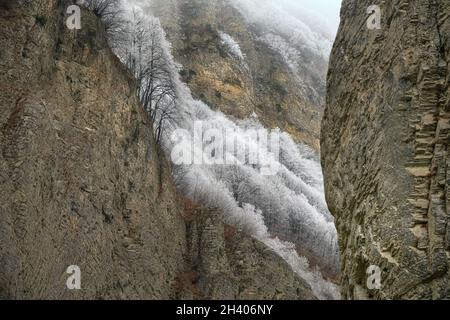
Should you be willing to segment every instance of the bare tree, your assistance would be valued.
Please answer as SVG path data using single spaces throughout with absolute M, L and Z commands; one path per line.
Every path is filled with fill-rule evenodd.
M 121 0 L 81 0 L 80 2 L 88 9 L 90 10 L 98 17 L 102 20 L 109 41 L 111 46 L 119 46 L 122 41 L 123 43 L 127 24 L 125 19 L 123 10 Z
M 163 46 L 164 38 L 164 34 L 158 20 L 145 18 L 137 12 L 133 10 L 133 19 L 128 28 L 128 40 L 121 53 L 122 59 L 137 80 L 137 89 L 140 100 L 144 108 L 154 124 L 156 142 L 159 144 L 167 124 L 175 120 L 176 93 L 172 74 L 170 68 L 170 62 L 168 57 L 168 53 Z
M 96 15 L 99 17 L 104 18 L 115 16 L 119 13 L 120 13 L 121 9 L 120 11 L 121 0 L 84 0 L 80 1 L 83 4 Z
M 174 97 L 170 102 L 166 103 L 163 108 L 160 109 L 160 111 L 155 118 L 155 130 L 156 142 L 158 145 L 161 141 L 162 135 L 166 129 L 169 124 L 175 122 L 176 120 L 176 110 L 175 105 L 176 101 Z

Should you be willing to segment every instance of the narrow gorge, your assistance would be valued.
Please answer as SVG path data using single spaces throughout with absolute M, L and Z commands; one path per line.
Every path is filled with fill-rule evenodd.
M 448 144 L 450 140 L 450 5 L 447 0 L 125 0 L 0 0 L 0 276 L 0 299 L 151 300 L 427 300 L 450 299 L 450 177 Z
M 125 22 L 133 25 L 131 7 L 147 25 L 152 25 L 166 72 L 176 93 L 176 121 L 162 134 L 160 144 L 155 136 L 154 125 L 136 95 L 137 83 L 127 69 L 123 49 L 133 48 L 132 44 L 119 47 L 110 42 L 109 29 L 92 13 L 82 8 L 82 27 L 78 31 L 67 28 L 67 9 L 71 1 L 5 1 L 0 12 L 2 49 L 1 137 L 1 182 L 2 186 L 0 224 L 0 293 L 2 298 L 22 299 L 318 299 L 338 298 L 339 294 L 336 284 L 326 279 L 327 275 L 336 279 L 338 267 L 336 231 L 324 201 L 320 165 L 313 149 L 318 145 L 317 118 L 315 133 L 305 139 L 313 148 L 299 144 L 286 133 L 281 134 L 281 157 L 272 162 L 280 171 L 275 175 L 261 175 L 261 168 L 244 163 L 231 166 L 177 165 L 171 162 L 172 132 L 182 130 L 190 135 L 198 121 L 223 131 L 231 129 L 237 139 L 238 147 L 263 153 L 270 160 L 273 156 L 262 149 L 246 129 L 252 128 L 269 133 L 257 116 L 261 111 L 231 117 L 197 99 L 209 100 L 198 91 L 196 100 L 185 82 L 186 71 L 172 58 L 171 45 L 148 4 L 137 6 L 125 3 Z M 67 290 L 67 268 L 71 266 L 77 266 L 82 272 L 82 290 Z M 232 49 L 216 29 L 215 48 L 224 52 Z M 234 69 L 239 60 L 231 56 L 226 60 Z M 313 265 L 302 255 L 316 258 Z

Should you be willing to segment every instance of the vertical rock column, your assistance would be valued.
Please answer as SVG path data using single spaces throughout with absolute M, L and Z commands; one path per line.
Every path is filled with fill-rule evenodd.
M 445 0 L 354 1 L 344 0 L 341 13 L 341 24 L 333 50 L 330 63 L 327 88 L 327 104 L 322 127 L 322 162 L 324 169 L 327 200 L 331 211 L 336 218 L 342 257 L 342 285 L 344 298 L 413 299 L 438 299 L 450 297 L 450 277 L 448 269 L 450 262 L 449 156 L 450 102 L 449 80 L 450 46 L 450 3 Z M 381 28 L 370 30 L 367 26 L 367 8 L 374 4 L 381 8 Z M 370 265 L 381 271 L 381 288 L 374 288 L 367 273 Z

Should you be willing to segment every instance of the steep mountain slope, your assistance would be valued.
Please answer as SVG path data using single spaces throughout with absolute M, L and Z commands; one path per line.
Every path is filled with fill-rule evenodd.
M 320 166 L 314 153 L 302 144 L 296 144 L 286 132 L 280 132 L 280 152 L 268 153 L 262 149 L 264 160 L 275 159 L 272 163 L 281 169 L 269 175 L 261 174 L 260 165 L 252 165 L 242 162 L 231 165 L 211 165 L 186 163 L 176 166 L 174 171 L 180 188 L 188 197 L 204 204 L 214 204 L 224 210 L 226 222 L 239 226 L 258 238 L 270 242 L 270 237 L 275 237 L 293 244 L 301 256 L 306 256 L 310 261 L 312 266 L 319 266 L 322 272 L 331 279 L 336 279 L 339 272 L 339 256 L 337 250 L 336 232 L 332 218 L 327 209 L 323 193 L 323 185 Z M 183 30 L 177 23 L 209 25 L 210 33 L 221 39 L 234 54 L 233 60 L 230 56 L 217 56 L 217 43 L 212 43 L 212 51 L 202 46 L 197 50 L 192 50 L 177 58 L 188 64 L 200 54 L 202 58 L 197 61 L 199 67 L 208 66 L 199 62 L 208 61 L 216 65 L 234 65 L 239 61 L 248 66 L 245 60 L 235 60 L 246 56 L 235 41 L 218 29 L 213 29 L 210 24 L 217 25 L 221 19 L 215 10 L 224 3 L 220 1 L 204 2 L 199 1 L 160 3 L 156 1 L 140 1 L 139 8 L 149 16 L 156 12 L 165 20 L 164 25 L 172 44 L 176 59 L 181 52 L 175 48 L 190 45 L 192 38 L 208 42 L 202 28 L 185 31 L 186 38 L 178 38 L 178 29 Z M 193 86 L 189 78 L 198 72 L 186 72 L 186 67 L 182 65 L 181 77 L 189 86 L 179 82 L 177 110 L 178 118 L 173 129 L 169 129 L 165 144 L 170 153 L 173 143 L 170 138 L 175 128 L 181 129 L 184 143 L 183 154 L 191 153 L 189 140 L 196 130 L 195 123 L 202 122 L 201 134 L 211 129 L 225 133 L 231 131 L 231 135 L 227 135 L 227 139 L 238 137 L 237 149 L 245 151 L 259 149 L 258 141 L 246 133 L 247 128 L 267 131 L 260 117 L 254 116 L 239 120 L 203 103 L 209 101 L 203 92 L 208 91 L 213 84 L 204 83 L 200 86 Z M 180 5 L 185 5 L 195 12 L 195 16 L 183 16 L 178 20 L 167 17 Z M 218 154 L 226 153 L 229 157 L 239 157 L 234 150 L 221 150 Z M 305 271 L 307 263 L 298 262 L 294 268 Z M 232 10 L 239 18 L 239 13 L 227 2 L 226 10 Z M 330 284 L 325 281 L 318 286 L 320 292 Z M 285 74 L 292 79 L 294 74 L 291 70 Z M 273 103 L 278 98 L 268 96 Z M 191 93 L 201 99 L 193 99 Z M 296 253 L 294 260 L 301 259 Z M 187 9 L 179 12 L 184 15 Z M 255 64 L 255 72 L 259 71 Z M 220 73 L 214 72 L 220 77 Z
M 217 211 L 191 207 L 180 201 L 171 178 L 171 168 L 154 142 L 152 126 L 138 101 L 134 82 L 107 45 L 102 25 L 90 12 L 82 11 L 82 30 L 72 32 L 65 27 L 65 11 L 72 1 L 45 0 L 41 1 L 15 1 L 0 10 L 0 107 L 0 183 L 2 190 L 0 197 L 0 298 L 83 298 L 88 299 L 121 298 L 204 298 L 307 299 L 314 298 L 309 286 L 295 274 L 286 262 L 257 240 L 224 226 Z M 77 265 L 81 268 L 82 290 L 67 290 L 65 269 L 71 265 Z
M 301 22 L 295 21 L 288 26 L 283 25 L 283 12 L 271 19 L 276 10 L 259 1 L 205 0 L 150 0 L 152 13 L 161 19 L 169 40 L 172 44 L 175 58 L 183 67 L 182 75 L 196 97 L 206 102 L 209 106 L 241 119 L 256 114 L 265 126 L 271 128 L 278 127 L 288 132 L 299 142 L 304 142 L 319 150 L 320 123 L 324 102 L 327 47 L 331 47 L 331 41 L 324 37 L 306 39 L 310 30 L 298 29 Z
M 357 1 L 343 0 L 341 24 L 332 54 L 328 75 L 327 104 L 322 127 L 322 161 L 324 169 L 327 199 L 330 209 L 336 220 L 342 257 L 342 282 L 344 298 L 386 298 L 429 299 L 450 298 L 450 223 L 450 159 L 448 148 L 450 137 L 450 72 L 450 3 L 445 0 L 380 1 L 382 24 L 380 31 L 366 28 L 367 8 L 374 3 L 368 0 Z M 368 290 L 366 283 L 367 277 L 366 270 L 371 264 L 381 269 L 381 290 Z
M 277 130 L 269 131 L 254 114 L 244 119 L 238 119 L 204 103 L 205 97 L 194 93 L 209 89 L 208 83 L 196 89 L 188 86 L 190 76 L 171 53 L 177 51 L 167 39 L 165 31 L 176 29 L 178 20 L 168 19 L 162 31 L 159 20 L 152 15 L 156 12 L 164 19 L 174 12 L 177 2 L 161 3 L 155 10 L 155 1 L 125 0 L 124 4 L 130 24 L 136 18 L 157 30 L 167 70 L 170 75 L 176 97 L 173 109 L 176 116 L 165 129 L 162 140 L 166 154 L 174 161 L 173 172 L 178 188 L 184 196 L 206 206 L 213 206 L 222 209 L 224 221 L 261 241 L 287 261 L 294 271 L 310 285 L 316 297 L 323 299 L 340 299 L 339 290 L 335 283 L 339 273 L 339 255 L 337 245 L 337 235 L 333 219 L 328 210 L 325 201 L 321 168 L 316 154 L 304 144 L 295 143 L 288 133 Z M 222 31 L 215 31 L 225 48 L 234 56 L 233 63 L 245 56 L 236 41 Z M 232 142 L 235 147 L 221 146 L 211 152 L 208 142 L 203 141 L 213 130 L 226 138 L 217 137 L 223 141 Z M 255 131 L 278 136 L 279 147 L 267 149 L 260 140 L 266 139 L 253 136 Z M 152 58 L 138 54 L 149 50 L 136 50 L 131 60 L 144 68 Z M 198 6 L 199 12 L 209 12 L 209 6 L 215 4 L 193 1 L 191 5 Z M 257 153 L 262 162 L 250 163 L 248 152 Z M 196 30 L 186 36 L 203 39 L 204 34 L 198 34 Z M 269 163 L 273 170 L 268 174 L 262 172 Z M 185 55 L 185 59 L 196 55 L 194 51 Z M 125 47 L 133 48 L 132 37 Z M 227 62 L 227 57 L 219 58 L 218 63 Z M 195 19 L 190 22 L 188 17 L 182 23 L 196 23 Z M 225 158 L 233 160 L 231 164 L 222 162 Z M 294 70 L 289 70 L 288 76 L 293 78 Z M 213 164 L 202 160 L 212 158 Z M 212 59 L 204 52 L 205 59 Z M 182 38 L 180 45 L 188 41 Z M 121 49 L 117 53 L 124 58 Z M 211 21 L 216 21 L 217 16 L 213 16 Z

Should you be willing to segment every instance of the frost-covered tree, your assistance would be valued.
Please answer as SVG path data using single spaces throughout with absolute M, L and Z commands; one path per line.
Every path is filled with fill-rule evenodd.
M 146 17 L 134 9 L 131 14 L 132 18 L 128 25 L 127 38 L 122 48 L 118 50 L 119 54 L 127 68 L 132 72 L 137 82 L 138 95 L 143 106 L 154 124 L 156 140 L 159 144 L 166 125 L 175 120 L 175 113 L 176 95 L 173 76 L 170 67 L 170 63 L 167 48 L 164 47 L 164 32 L 159 22 L 156 18 Z

